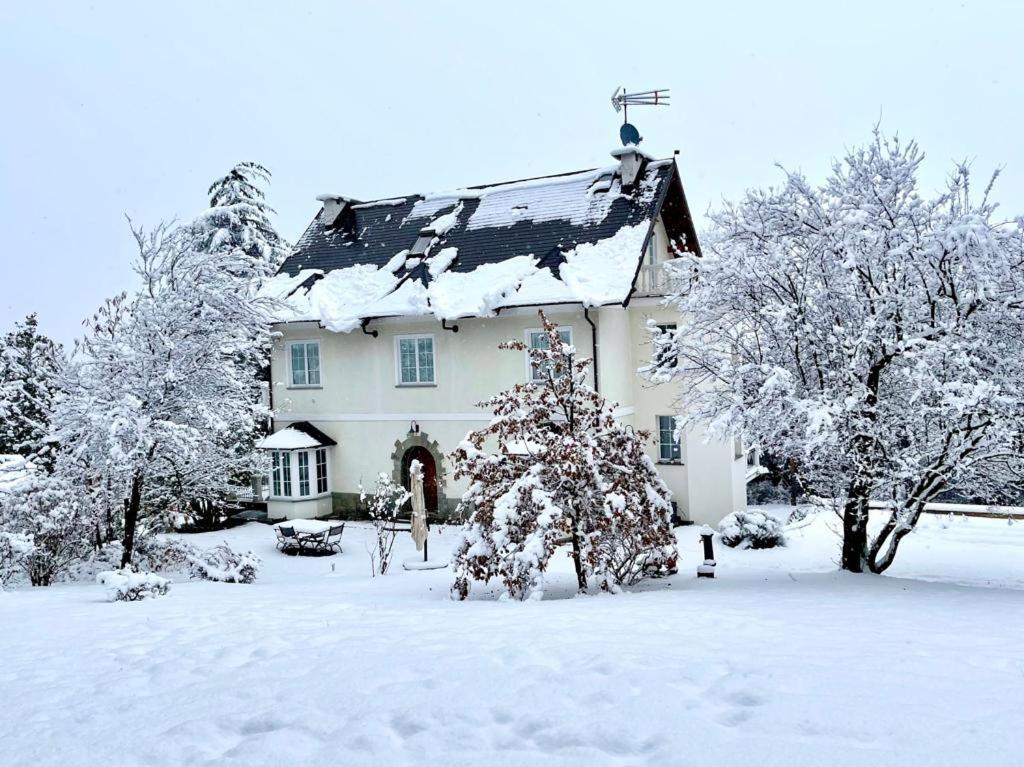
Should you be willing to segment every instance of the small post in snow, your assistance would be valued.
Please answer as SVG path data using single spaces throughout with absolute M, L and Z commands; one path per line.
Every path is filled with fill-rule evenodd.
M 706 524 L 701 527 L 700 534 L 704 559 L 703 564 L 699 565 L 697 569 L 697 578 L 714 578 L 716 562 L 714 556 L 712 539 L 714 531 Z

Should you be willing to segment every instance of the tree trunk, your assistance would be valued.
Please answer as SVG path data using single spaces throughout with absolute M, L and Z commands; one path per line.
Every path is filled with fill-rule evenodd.
M 842 568 L 850 572 L 861 573 L 867 570 L 868 539 L 867 528 L 867 498 L 859 492 L 849 494 L 844 508 L 843 517 Z
M 587 583 L 582 561 L 577 523 L 574 518 L 572 528 L 572 556 L 577 577 L 579 592 L 585 592 L 587 588 Z
M 123 552 L 121 566 L 123 568 L 130 564 L 132 560 L 136 526 L 141 504 L 141 497 L 143 488 L 144 478 L 142 471 L 137 469 L 132 478 L 130 496 L 125 512 L 123 546 Z

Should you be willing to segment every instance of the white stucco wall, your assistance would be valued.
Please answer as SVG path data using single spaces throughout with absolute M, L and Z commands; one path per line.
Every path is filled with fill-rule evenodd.
M 360 484 L 371 491 L 379 472 L 392 473 L 394 445 L 407 437 L 412 423 L 447 456 L 469 431 L 486 423 L 490 417 L 475 404 L 514 383 L 526 381 L 528 372 L 525 352 L 498 350 L 499 342 L 524 339 L 527 329 L 539 327 L 536 309 L 511 309 L 494 318 L 460 320 L 458 334 L 443 329 L 437 321 L 398 319 L 374 321 L 369 326 L 379 332 L 377 339 L 359 332 L 336 334 L 307 323 L 280 326 L 272 357 L 272 386 L 276 430 L 300 419 L 311 422 L 339 443 L 331 452 L 330 474 L 333 492 L 358 493 Z M 675 413 L 675 385 L 651 386 L 636 375 L 637 368 L 648 360 L 651 346 L 645 323 L 649 317 L 665 323 L 676 319 L 673 311 L 660 306 L 655 299 L 636 300 L 629 308 L 605 307 L 588 312 L 597 326 L 600 393 L 619 404 L 622 421 L 652 433 L 648 453 L 657 461 L 657 416 Z M 734 460 L 732 444 L 706 443 L 702 434 L 687 434 L 680 465 L 662 465 L 658 468 L 674 495 L 682 517 L 715 524 L 724 515 L 745 504 L 745 462 Z M 400 335 L 426 333 L 434 336 L 436 385 L 410 387 L 396 385 L 395 337 Z M 296 388 L 288 386 L 287 342 L 306 339 L 320 341 L 322 380 L 318 388 Z M 593 355 L 592 330 L 579 306 L 546 308 L 549 319 L 572 328 L 574 342 L 582 355 Z M 438 467 L 439 496 L 457 500 L 466 487 L 454 481 L 448 460 Z M 323 515 L 323 508 L 292 504 L 288 516 Z M 286 509 L 282 502 L 274 502 L 274 514 Z

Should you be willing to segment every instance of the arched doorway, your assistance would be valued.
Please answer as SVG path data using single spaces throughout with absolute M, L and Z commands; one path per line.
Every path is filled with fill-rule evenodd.
M 424 446 L 414 446 L 407 449 L 402 458 L 401 471 L 401 477 L 402 485 L 407 489 L 411 489 L 409 470 L 412 461 L 417 460 L 422 464 L 424 476 L 424 496 L 427 512 L 431 515 L 436 515 L 438 510 L 438 488 L 436 466 L 434 458 L 430 451 Z

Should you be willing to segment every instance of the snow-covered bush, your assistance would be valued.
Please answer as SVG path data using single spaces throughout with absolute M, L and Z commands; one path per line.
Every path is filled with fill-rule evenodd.
M 410 499 L 410 492 L 382 471 L 378 476 L 375 492 L 368 502 L 367 507 L 368 513 L 375 530 L 375 546 L 369 550 L 371 562 L 371 571 L 375 574 L 385 575 L 391 562 L 393 545 L 397 535 L 396 519 L 403 506 Z M 365 501 L 366 497 L 361 488 L 360 499 Z
M 720 522 L 719 529 L 722 541 L 726 546 L 745 549 L 767 549 L 786 545 L 783 526 L 778 519 L 759 510 L 751 509 L 746 511 L 737 511 L 728 515 Z
M 453 454 L 456 479 L 469 479 L 469 488 L 462 498 L 460 512 L 470 511 L 454 556 L 453 597 L 466 599 L 472 581 L 500 578 L 512 599 L 536 597 L 543 587 L 543 576 L 551 556 L 563 544 L 569 545 L 580 592 L 594 580 L 602 589 L 613 591 L 650 573 L 672 571 L 676 563 L 675 541 L 670 524 L 670 494 L 644 449 L 649 434 L 624 427 L 613 415 L 614 406 L 587 385 L 591 360 L 577 358 L 575 349 L 564 341 L 557 327 L 540 314 L 545 332 L 545 348 L 530 348 L 518 340 L 501 346 L 519 352 L 527 350 L 539 382 L 517 385 L 480 404 L 496 415 L 489 426 L 470 433 Z M 493 452 L 484 445 L 497 443 Z
M 746 497 L 749 504 L 759 505 L 776 504 L 788 504 L 792 501 L 789 489 L 767 477 L 763 477 L 748 483 Z
M 135 561 L 138 569 L 161 572 L 182 572 L 191 571 L 193 559 L 201 554 L 201 550 L 192 544 L 175 537 L 146 536 L 136 542 L 135 551 Z
M 13 488 L 0 494 L 0 531 L 32 537 L 33 549 L 18 559 L 20 565 L 34 586 L 47 586 L 66 573 L 73 564 L 87 557 L 92 547 L 93 524 L 78 501 L 76 489 L 59 477 L 32 471 Z
M 243 553 L 235 551 L 225 543 L 189 556 L 192 575 L 207 580 L 228 583 L 252 584 L 263 561 L 251 551 Z
M 0 532 L 0 590 L 23 574 L 26 568 L 24 562 L 35 550 L 35 545 L 31 536 L 17 533 Z
M 121 569 L 102 572 L 97 575 L 97 582 L 107 587 L 107 594 L 110 601 L 138 601 L 165 595 L 170 589 L 172 581 L 152 573 L 135 571 L 130 565 Z

